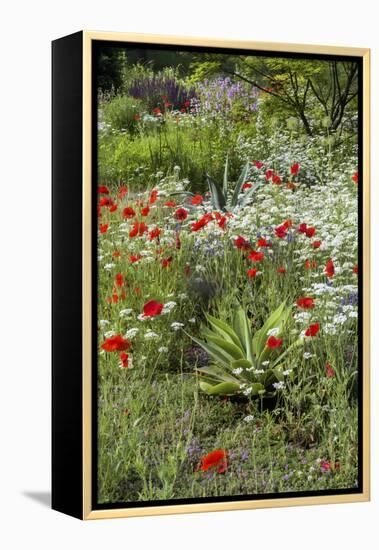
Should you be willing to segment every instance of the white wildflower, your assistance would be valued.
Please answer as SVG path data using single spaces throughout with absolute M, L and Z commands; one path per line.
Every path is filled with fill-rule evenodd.
M 138 334 L 139 330 L 139 328 L 132 328 L 128 329 L 124 336 L 124 338 L 128 339 L 132 339 L 133 338 Z
M 237 375 L 242 373 L 243 372 L 243 368 L 241 367 L 233 369 L 232 373 Z
M 174 322 L 172 323 L 171 324 L 171 328 L 175 331 L 177 331 L 181 329 L 184 325 L 183 323 L 178 322 Z
M 147 339 L 157 339 L 161 337 L 156 333 L 153 331 L 149 331 L 145 333 L 144 338 Z
M 133 311 L 133 309 L 130 308 L 126 309 L 120 310 L 119 315 L 121 318 L 124 317 L 130 316 Z

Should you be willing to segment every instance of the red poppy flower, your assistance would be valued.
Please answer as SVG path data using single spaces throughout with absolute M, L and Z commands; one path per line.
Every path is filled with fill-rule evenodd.
M 158 107 L 154 108 L 153 111 L 154 115 L 160 115 L 161 113 L 161 109 Z
M 163 268 L 167 268 L 170 264 L 171 263 L 173 258 L 172 257 L 171 255 L 170 257 L 162 259 L 161 262 L 161 264 Z
M 117 258 L 121 256 L 121 252 L 117 250 L 112 253 L 112 257 Z
M 319 323 L 315 323 L 311 325 L 310 325 L 308 329 L 307 330 L 306 329 L 305 336 L 309 337 L 313 337 L 316 336 L 319 331 L 320 328 Z
M 282 224 L 284 228 L 288 229 L 288 228 L 292 227 L 293 223 L 292 219 L 288 219 Z
M 98 204 L 100 206 L 98 207 L 110 206 L 114 203 L 110 197 L 102 197 Z
M 273 170 L 270 169 L 265 172 L 265 177 L 267 181 L 271 179 L 272 178 L 274 174 Z
M 110 224 L 100 224 L 99 229 L 101 234 L 105 234 L 107 232 L 109 225 Z
M 271 247 L 272 245 L 273 244 L 269 242 L 264 238 L 259 238 L 257 242 L 257 247 Z
M 252 268 L 247 271 L 247 274 L 249 278 L 254 278 L 256 275 L 258 270 L 256 269 L 258 268 Z
M 227 451 L 220 449 L 211 452 L 201 458 L 201 463 L 199 467 L 199 471 L 206 471 L 210 469 L 216 469 L 218 473 L 223 473 L 227 470 L 228 466 L 227 459 Z
M 161 233 L 161 230 L 159 228 L 155 228 L 149 232 L 148 240 L 152 241 L 153 240 L 159 237 Z
M 274 336 L 270 336 L 266 342 L 266 346 L 270 348 L 271 349 L 276 349 L 280 347 L 281 347 L 283 340 Z
M 264 253 L 253 250 L 252 250 L 249 255 L 248 258 L 249 259 L 254 263 L 262 261 L 264 258 Z
M 358 274 L 358 269 L 359 271 L 358 265 L 355 265 L 353 268 L 353 272 L 354 274 Z
M 316 228 L 314 227 L 307 227 L 305 233 L 308 238 L 312 238 L 315 234 L 316 232 Z
M 305 309 L 311 309 L 315 307 L 314 300 L 313 298 L 309 297 L 301 297 L 296 302 L 298 307 Z
M 150 204 L 154 204 L 156 202 L 158 195 L 158 191 L 153 189 L 150 195 L 149 202 Z
M 321 244 L 322 244 L 321 241 L 317 240 L 313 242 L 312 243 L 312 247 L 316 249 L 320 248 Z
M 313 259 L 312 262 L 308 259 L 305 262 L 305 268 L 307 269 L 316 268 L 317 266 L 316 262 Z
M 121 364 L 122 368 L 128 368 L 129 365 L 128 364 L 129 357 L 127 353 L 122 352 L 120 355 Z
M 179 221 L 184 221 L 188 216 L 188 212 L 184 208 L 180 208 L 174 213 L 174 217 Z
M 128 192 L 128 188 L 124 185 L 121 185 L 118 191 L 118 197 L 121 201 L 127 193 Z
M 251 247 L 250 248 L 250 243 L 244 238 L 242 236 L 238 236 L 234 241 L 234 245 L 239 249 L 245 250 L 249 250 Z
M 170 200 L 168 201 L 163 204 L 163 206 L 170 207 L 176 207 L 176 202 L 172 200 Z
M 291 169 L 291 174 L 293 175 L 297 175 L 299 171 L 300 167 L 301 166 L 297 163 L 296 163 L 292 165 L 290 171 Z
M 144 216 L 148 216 L 148 215 L 150 211 L 150 207 L 148 206 L 147 206 L 141 209 L 141 215 Z
M 259 169 L 262 168 L 264 164 L 262 162 L 258 161 L 254 161 L 253 163 L 255 167 Z
M 98 189 L 98 194 L 108 194 L 110 193 L 108 187 L 103 185 L 104 186 L 99 186 Z
M 194 232 L 195 232 L 201 229 L 207 225 L 213 218 L 212 214 L 205 214 L 205 215 L 201 217 L 198 221 L 194 222 L 191 226 L 191 230 Z
M 117 273 L 115 277 L 115 281 L 117 286 L 122 287 L 124 284 L 124 278 L 122 274 L 121 273 Z
M 253 184 L 249 182 L 247 182 L 243 184 L 242 189 L 242 190 L 246 191 L 245 190 L 252 188 Z
M 125 207 L 122 212 L 122 216 L 127 219 L 130 219 L 134 217 L 136 213 L 135 213 L 134 209 L 130 207 Z
M 331 378 L 335 376 L 335 372 L 333 368 L 332 367 L 328 361 L 325 365 L 326 375 L 329 378 Z
M 326 264 L 325 268 L 325 272 L 328 278 L 332 278 L 334 276 L 335 272 L 334 264 L 332 259 L 329 259 Z
M 331 469 L 331 465 L 330 462 L 323 460 L 321 460 L 320 463 L 320 467 L 323 472 L 326 472 L 330 470 Z
M 218 220 L 218 222 L 217 223 L 220 228 L 224 230 L 227 222 L 227 217 L 225 216 L 221 216 Z
M 125 351 L 129 349 L 131 345 L 129 341 L 125 339 L 120 335 L 116 335 L 109 338 L 107 338 L 101 346 L 102 349 L 108 352 L 119 351 Z
M 280 266 L 279 268 L 278 266 L 277 272 L 281 274 L 285 274 L 286 272 L 286 268 L 284 266 Z
M 114 212 L 117 210 L 118 206 L 117 204 L 112 204 L 109 209 L 109 212 L 113 213 Z
M 142 259 L 142 257 L 139 253 L 138 255 L 130 255 L 129 258 L 130 263 L 136 263 Z
M 283 225 L 282 225 L 275 228 L 275 233 L 278 238 L 285 238 L 287 235 L 287 228 Z
M 280 185 L 282 182 L 282 181 L 279 175 L 274 175 L 272 179 L 272 183 L 276 185 Z
M 148 228 L 144 222 L 135 222 L 129 234 L 130 237 L 141 236 L 146 232 L 148 231 Z
M 187 100 L 184 102 L 184 106 L 187 107 L 191 106 L 190 105 L 190 101 L 188 100 Z
M 196 195 L 191 198 L 191 204 L 194 205 L 198 205 L 202 204 L 203 200 L 203 199 L 202 195 Z
M 357 185 L 359 180 L 359 176 L 358 171 L 357 172 L 356 171 L 352 177 L 352 181 Z
M 307 224 L 305 223 L 301 223 L 298 227 L 297 231 L 301 233 L 305 234 L 307 230 Z
M 286 185 L 287 188 L 292 190 L 297 188 L 296 184 L 292 182 L 287 182 Z
M 154 300 L 151 300 L 144 305 L 143 310 L 144 315 L 148 317 L 154 317 L 160 315 L 162 311 L 164 306 L 160 303 Z
M 106 298 L 106 301 L 109 303 L 117 303 L 119 299 L 118 295 L 115 293 L 110 297 Z

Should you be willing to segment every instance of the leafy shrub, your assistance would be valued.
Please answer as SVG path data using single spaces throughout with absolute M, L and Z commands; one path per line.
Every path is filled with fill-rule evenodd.
M 143 102 L 139 100 L 126 95 L 119 95 L 116 96 L 108 102 L 103 105 L 102 115 L 103 121 L 107 124 L 114 130 L 123 131 L 127 130 L 132 134 L 136 132 L 139 118 L 141 112 L 144 108 Z

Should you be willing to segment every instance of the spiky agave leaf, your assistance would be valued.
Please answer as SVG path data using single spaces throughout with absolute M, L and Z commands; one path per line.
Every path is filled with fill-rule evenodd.
M 252 342 L 252 336 L 250 324 L 246 312 L 240 305 L 236 311 L 233 318 L 233 326 L 234 330 L 238 336 L 242 346 L 245 351 L 247 360 L 253 363 Z
M 223 182 L 223 192 L 225 197 L 227 197 L 228 183 L 228 157 L 227 155 L 226 159 L 224 171 Z
M 208 184 L 211 195 L 212 204 L 215 209 L 220 210 L 225 210 L 227 201 L 222 189 L 218 183 L 208 174 L 206 174 Z
M 233 207 L 237 206 L 239 194 L 240 194 L 243 186 L 246 181 L 247 175 L 249 171 L 250 166 L 250 162 L 248 161 L 242 170 L 235 187 L 233 195 L 231 201 L 231 207 Z

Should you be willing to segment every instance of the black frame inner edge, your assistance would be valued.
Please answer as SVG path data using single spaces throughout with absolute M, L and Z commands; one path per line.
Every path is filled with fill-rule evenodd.
M 92 409 L 91 442 L 92 466 L 92 510 L 121 509 L 191 504 L 225 503 L 243 501 L 259 501 L 290 498 L 358 494 L 363 492 L 363 326 L 363 193 L 362 189 L 363 161 L 363 57 L 327 54 L 298 53 L 216 47 L 186 46 L 171 44 L 157 44 L 92 40 L 92 65 L 91 70 L 92 102 L 91 123 L 92 131 L 92 153 L 91 158 L 92 176 L 91 201 L 92 217 L 91 240 L 91 252 L 92 263 L 91 268 L 92 284 L 92 298 L 93 310 L 91 342 L 92 352 Z M 358 391 L 358 487 L 344 489 L 272 493 L 256 495 L 236 495 L 225 497 L 213 497 L 136 502 L 120 502 L 98 503 L 97 478 L 98 469 L 97 410 L 98 379 L 97 366 L 97 283 L 98 277 L 97 254 L 97 178 L 98 170 L 97 149 L 98 145 L 97 132 L 97 61 L 100 50 L 107 48 L 134 48 L 142 49 L 184 51 L 189 51 L 270 57 L 306 59 L 349 61 L 358 63 L 358 168 L 359 178 L 358 201 L 358 340 L 358 362 L 359 366 Z

